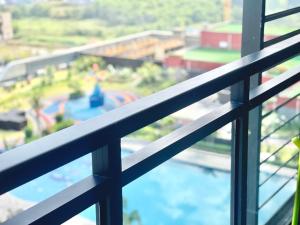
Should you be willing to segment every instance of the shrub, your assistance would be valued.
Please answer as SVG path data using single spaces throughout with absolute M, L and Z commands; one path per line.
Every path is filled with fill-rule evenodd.
M 56 124 L 57 123 L 59 123 L 63 121 L 64 119 L 64 115 L 62 114 L 57 114 L 55 117 Z
M 64 129 L 73 125 L 74 124 L 73 120 L 69 119 L 66 119 L 62 121 L 58 123 L 57 123 L 52 127 L 52 131 L 54 132 Z
M 33 132 L 32 128 L 28 127 L 26 127 L 24 131 L 25 135 L 25 140 L 32 138 L 33 134 Z
M 80 90 L 76 90 L 69 95 L 69 99 L 72 100 L 78 99 L 84 96 L 84 93 Z

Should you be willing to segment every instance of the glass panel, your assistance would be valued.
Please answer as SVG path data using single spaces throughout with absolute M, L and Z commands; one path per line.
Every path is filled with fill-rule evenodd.
M 269 22 L 265 24 L 265 40 L 269 40 L 274 38 L 296 30 L 300 28 L 296 25 L 298 24 L 300 20 L 300 16 L 298 14 L 294 14 L 283 18 L 272 21 Z
M 260 190 L 259 203 L 260 207 L 259 214 L 260 224 L 265 224 L 284 204 L 294 193 L 296 186 L 295 178 L 298 159 L 298 150 L 291 142 L 292 137 L 299 134 L 300 110 L 299 97 L 290 100 L 291 97 L 299 93 L 299 82 L 279 94 L 263 104 L 262 135 L 260 161 L 261 161 L 260 172 Z
M 300 6 L 299 2 L 296 0 L 287 0 L 289 1 L 284 0 L 282 1 L 266 0 L 266 13 L 267 15 L 270 14 L 282 11 L 293 8 L 298 7 Z
M 17 214 L 25 209 L 34 205 L 40 202 L 65 189 L 75 183 L 80 181 L 88 176 L 92 174 L 91 165 L 91 155 L 89 154 L 48 173 L 33 180 L 17 188 L 10 191 L 10 192 L 0 196 L 1 204 L 3 204 L 3 211 L 1 207 L 0 215 L 0 219 L 3 217 L 7 219 L 7 215 L 11 216 Z M 90 209 L 79 214 L 84 217 L 89 219 L 94 217 L 94 210 Z
M 161 224 L 161 225 L 178 224 L 196 224 L 200 225 L 215 224 L 229 224 L 230 212 L 230 156 L 223 152 L 230 153 L 230 148 L 227 143 L 227 139 L 230 142 L 230 138 L 222 136 L 223 132 L 227 134 L 227 128 L 222 128 L 205 140 L 198 142 L 190 148 L 177 155 L 170 160 L 157 167 L 133 182 L 123 188 L 123 195 L 125 203 L 124 214 L 124 219 L 134 218 L 132 224 L 140 223 L 144 225 Z
M 70 219 L 61 225 L 96 225 L 95 220 L 95 206 L 92 206 L 84 211 L 78 215 Z

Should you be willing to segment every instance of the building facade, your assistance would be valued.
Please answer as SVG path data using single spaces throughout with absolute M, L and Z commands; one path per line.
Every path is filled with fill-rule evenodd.
M 11 13 L 7 12 L 3 12 L 5 13 L 0 14 L 0 39 L 4 41 L 9 40 L 13 38 L 13 31 L 12 22 Z

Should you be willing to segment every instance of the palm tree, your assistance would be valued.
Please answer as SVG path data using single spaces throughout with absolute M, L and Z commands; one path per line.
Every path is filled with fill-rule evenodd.
M 41 99 L 42 97 L 42 88 L 40 87 L 35 87 L 32 91 L 31 95 L 31 99 L 32 107 L 35 113 L 37 126 L 39 134 L 39 136 L 42 132 L 42 126 L 40 116 L 40 110 L 42 107 Z
M 134 211 L 128 212 L 128 210 L 127 199 L 123 198 L 123 221 L 125 225 L 142 225 L 141 219 L 139 214 L 137 210 L 132 210 Z

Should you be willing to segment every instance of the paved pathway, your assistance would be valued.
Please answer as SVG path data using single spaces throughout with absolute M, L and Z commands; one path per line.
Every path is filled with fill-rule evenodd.
M 173 160 L 198 166 L 210 168 L 228 172 L 230 172 L 231 164 L 231 159 L 230 155 L 221 154 L 193 148 L 189 148 L 173 157 Z M 122 143 L 122 147 L 127 149 L 131 149 L 133 152 L 141 150 L 148 142 L 138 142 L 129 139 L 125 139 Z M 279 167 L 274 165 L 269 164 L 265 164 L 260 168 L 262 172 L 272 173 L 276 171 Z M 285 176 L 293 176 L 296 170 L 288 168 L 283 168 L 278 171 L 278 175 Z
M 33 206 L 35 204 L 33 203 L 24 201 L 9 194 L 2 194 L 4 195 L 0 195 L 0 223 L 1 223 L 12 217 L 25 210 Z M 79 216 L 75 216 L 63 224 L 64 225 L 94 225 L 94 223 Z

